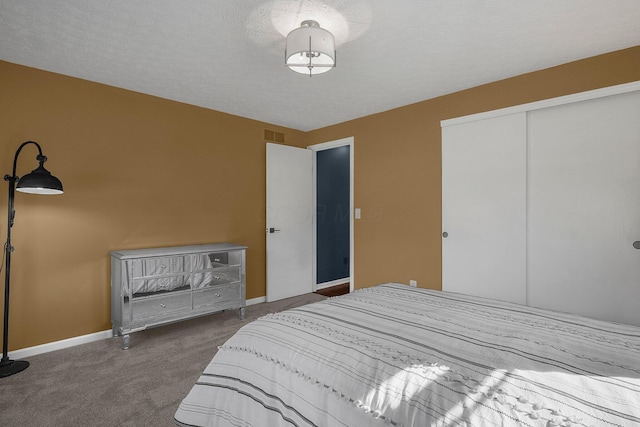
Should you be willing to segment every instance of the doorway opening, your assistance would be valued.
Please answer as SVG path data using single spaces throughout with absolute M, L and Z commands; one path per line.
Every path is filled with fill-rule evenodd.
M 353 290 L 353 145 L 353 137 L 307 147 L 313 151 L 314 191 L 313 195 L 315 215 L 313 251 L 313 267 L 314 289 L 316 291 L 337 286 L 348 287 L 349 292 Z

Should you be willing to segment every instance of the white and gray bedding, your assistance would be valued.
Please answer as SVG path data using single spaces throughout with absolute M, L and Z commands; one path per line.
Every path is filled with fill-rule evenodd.
M 261 318 L 242 328 L 222 346 L 176 412 L 175 421 L 180 426 L 405 426 L 640 426 L 640 328 L 457 294 L 414 288 L 399 284 L 385 284 Z

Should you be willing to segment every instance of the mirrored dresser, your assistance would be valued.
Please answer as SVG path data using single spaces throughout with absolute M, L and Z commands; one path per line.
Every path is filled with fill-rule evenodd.
M 128 349 L 130 341 L 130 333 L 173 322 L 230 309 L 239 309 L 239 318 L 244 319 L 246 300 L 246 275 L 245 270 L 246 246 L 226 243 L 116 251 L 111 251 L 111 319 L 114 336 L 122 336 L 122 349 Z

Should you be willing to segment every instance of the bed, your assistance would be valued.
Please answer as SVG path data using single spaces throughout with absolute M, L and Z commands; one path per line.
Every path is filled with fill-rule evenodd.
M 392 283 L 359 290 L 353 293 L 263 317 L 243 327 L 221 347 L 176 412 L 175 421 L 178 426 L 396 426 L 636 426 L 640 425 L 640 328 L 459 294 L 428 290 Z

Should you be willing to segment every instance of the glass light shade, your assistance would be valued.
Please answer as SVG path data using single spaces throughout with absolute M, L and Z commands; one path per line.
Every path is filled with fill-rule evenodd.
M 335 66 L 335 44 L 333 35 L 328 31 L 321 28 L 317 22 L 313 21 L 303 21 L 301 27 L 294 30 L 289 33 L 286 40 L 285 61 L 286 66 L 296 72 L 303 74 L 320 74 L 328 71 Z
M 63 194 L 63 188 L 60 180 L 51 174 L 41 165 L 30 173 L 20 178 L 16 186 L 16 190 L 24 193 L 39 194 Z

